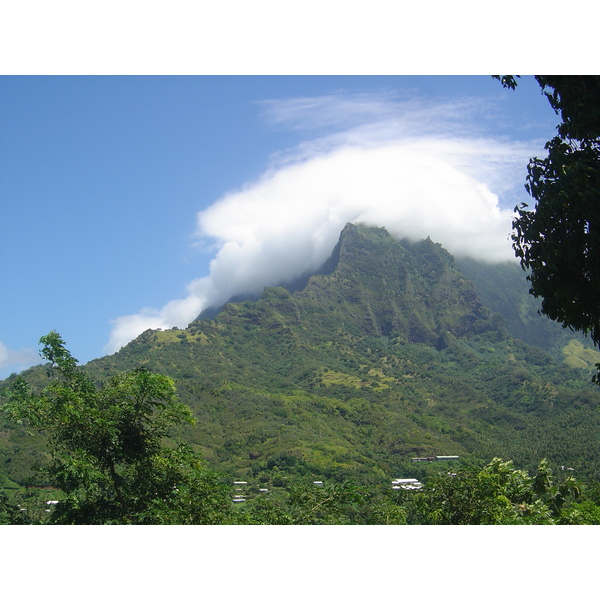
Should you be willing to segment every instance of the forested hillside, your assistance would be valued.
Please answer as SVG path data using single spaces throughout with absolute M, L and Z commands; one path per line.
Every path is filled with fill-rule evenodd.
M 300 289 L 268 288 L 260 299 L 226 304 L 210 318 L 199 318 L 183 330 L 147 331 L 116 354 L 89 362 L 85 370 L 100 386 L 116 373 L 141 367 L 173 378 L 179 395 L 198 421 L 196 427 L 180 426 L 173 432 L 203 456 L 212 469 L 266 488 L 285 486 L 287 480 L 322 481 L 344 485 L 350 480 L 366 486 L 387 486 L 394 477 L 417 478 L 424 481 L 446 468 L 437 461 L 412 461 L 418 457 L 459 456 L 452 466 L 482 468 L 496 456 L 512 460 L 517 467 L 534 471 L 545 457 L 555 473 L 567 469 L 589 483 L 599 479 L 600 390 L 590 382 L 592 353 L 562 331 L 531 327 L 521 335 L 550 352 L 510 335 L 523 323 L 534 320 L 534 311 L 517 290 L 494 291 L 490 273 L 480 266 L 463 260 L 460 270 L 450 253 L 429 239 L 416 243 L 394 240 L 386 230 L 347 224 L 329 262 Z M 23 428 L 5 423 L 2 436 L 3 470 L 10 480 L 22 485 L 33 461 L 46 458 L 42 438 L 29 436 Z M 34 387 L 44 385 L 43 367 L 24 373 Z M 510 264 L 503 268 L 510 283 L 515 272 Z

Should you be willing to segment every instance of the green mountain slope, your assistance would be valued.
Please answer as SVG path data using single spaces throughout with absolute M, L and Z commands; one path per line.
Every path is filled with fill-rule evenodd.
M 450 254 L 429 239 L 416 244 L 395 241 L 386 230 L 349 225 L 344 230 L 324 273 L 311 278 L 304 289 L 291 293 L 283 288 L 268 288 L 260 300 L 228 304 L 212 319 L 197 320 L 184 330 L 148 331 L 118 353 L 88 365 L 98 375 L 143 364 L 177 378 L 180 393 L 199 418 L 200 426 L 190 435 L 209 460 L 222 469 L 241 474 L 283 464 L 305 465 L 311 472 L 345 476 L 360 473 L 362 477 L 418 469 L 409 459 L 416 456 L 460 455 L 463 461 L 481 463 L 498 454 L 531 466 L 545 456 L 591 474 L 590 459 L 598 449 L 598 392 L 580 372 L 556 364 L 549 355 L 510 336 L 502 318 L 483 305 L 472 282 L 460 272 Z
M 544 456 L 554 465 L 575 468 L 577 475 L 598 478 L 600 390 L 590 384 L 590 374 L 554 359 L 551 355 L 510 335 L 503 317 L 486 307 L 473 282 L 459 269 L 451 255 L 429 239 L 418 243 L 394 240 L 384 229 L 347 225 L 327 265 L 301 289 L 267 288 L 260 300 L 228 303 L 210 319 L 201 317 L 184 330 L 147 331 L 116 354 L 90 362 L 86 367 L 100 383 L 108 374 L 142 365 L 175 378 L 181 398 L 191 407 L 199 423 L 195 429 L 178 432 L 194 444 L 215 468 L 240 477 L 272 479 L 292 472 L 325 478 L 383 481 L 400 476 L 422 476 L 440 464 L 411 462 L 414 457 L 458 455 L 462 463 L 482 465 L 495 456 L 513 459 L 517 465 L 533 469 Z M 18 476 L 5 465 L 5 469 L 14 480 Z
M 573 354 L 574 349 L 572 342 L 576 342 L 577 347 L 581 345 L 586 352 L 579 352 L 585 364 L 579 363 L 579 367 L 593 370 L 595 363 L 600 361 L 600 353 L 589 354 L 594 348 L 592 342 L 583 335 L 564 328 L 558 323 L 538 313 L 542 302 L 529 294 L 529 284 L 523 271 L 516 261 L 497 264 L 491 264 L 468 258 L 457 259 L 457 264 L 463 274 L 474 282 L 478 293 L 485 305 L 493 311 L 502 314 L 509 332 L 513 336 L 548 352 L 559 362 Z

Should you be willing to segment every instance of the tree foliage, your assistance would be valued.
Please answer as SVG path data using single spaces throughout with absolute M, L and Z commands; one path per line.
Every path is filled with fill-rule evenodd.
M 597 488 L 586 490 L 584 485 L 570 476 L 554 476 L 546 459 L 542 459 L 531 476 L 526 470 L 515 468 L 512 462 L 495 458 L 482 468 L 462 467 L 452 471 L 440 470 L 426 478 L 423 488 L 415 490 L 391 489 L 388 483 L 385 489 L 380 485 L 360 486 L 348 481 L 315 485 L 302 477 L 288 476 L 283 488 L 269 487 L 269 493 L 249 498 L 240 509 L 235 522 L 240 524 L 315 525 L 353 524 L 384 525 L 418 524 L 425 525 L 505 525 L 600 524 L 599 494 Z
M 595 345 L 600 344 L 600 213 L 598 206 L 600 191 L 600 76 L 536 76 L 537 81 L 552 107 L 562 120 L 557 129 L 557 135 L 546 144 L 547 156 L 543 158 L 532 158 L 528 166 L 526 189 L 536 203 L 532 210 L 524 203 L 516 207 L 517 216 L 513 223 L 513 247 L 524 269 L 530 270 L 531 294 L 542 299 L 541 312 L 566 327 L 589 334 Z M 496 76 L 506 88 L 516 89 L 518 81 L 512 76 Z
M 65 495 L 53 512 L 52 521 L 58 523 L 96 524 L 103 523 L 212 523 L 221 518 L 221 507 L 227 504 L 226 492 L 215 476 L 207 472 L 197 455 L 186 445 L 172 443 L 167 445 L 169 429 L 178 424 L 194 422 L 190 410 L 178 401 L 173 380 L 142 368 L 114 376 L 98 390 L 66 348 L 58 332 L 52 332 L 39 340 L 44 346 L 41 353 L 50 363 L 52 380 L 40 394 L 33 393 L 23 379 L 16 380 L 2 409 L 11 419 L 26 421 L 31 430 L 47 433 L 52 457 L 51 464 L 42 470 L 53 486 L 63 491 Z
M 481 470 L 460 469 L 455 473 L 441 473 L 431 479 L 423 491 L 417 495 L 413 505 L 412 517 L 413 522 L 438 525 L 459 524 L 491 525 L 496 524 L 560 524 L 563 506 L 570 500 L 577 499 L 581 492 L 579 484 L 570 476 L 560 483 L 554 481 L 546 459 L 541 461 L 534 476 L 530 476 L 526 471 L 514 468 L 512 462 L 495 458 Z
M 4 492 L 0 492 L 0 525 L 11 524 L 9 525 L 26 524 L 30 524 L 30 519 L 26 512 L 20 510 L 20 507 L 11 502 L 8 497 Z

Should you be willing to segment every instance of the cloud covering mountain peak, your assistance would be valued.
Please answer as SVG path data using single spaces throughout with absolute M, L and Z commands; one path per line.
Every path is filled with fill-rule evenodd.
M 331 253 L 346 222 L 386 227 L 393 236 L 415 240 L 430 237 L 456 256 L 470 256 L 489 261 L 514 260 L 509 240 L 512 218 L 516 186 L 521 185 L 523 173 L 514 166 L 525 164 L 533 149 L 524 144 L 467 135 L 468 128 L 457 138 L 457 111 L 427 109 L 426 134 L 419 135 L 418 116 L 425 114 L 422 106 L 418 112 L 386 106 L 380 102 L 368 105 L 363 97 L 353 114 L 345 98 L 346 114 L 358 115 L 364 120 L 300 145 L 293 150 L 277 157 L 260 178 L 226 194 L 197 215 L 196 239 L 215 248 L 209 274 L 189 282 L 185 298 L 171 301 L 160 309 L 149 309 L 115 319 L 107 352 L 114 352 L 147 328 L 184 327 L 206 307 L 221 305 L 231 297 L 243 293 L 259 293 L 266 286 L 284 283 L 319 268 Z M 331 102 L 303 102 L 269 107 L 279 125 L 287 120 L 293 128 L 309 117 L 305 114 L 325 106 L 326 114 L 313 114 L 315 124 L 331 126 L 336 114 Z M 365 120 L 365 111 L 373 118 Z

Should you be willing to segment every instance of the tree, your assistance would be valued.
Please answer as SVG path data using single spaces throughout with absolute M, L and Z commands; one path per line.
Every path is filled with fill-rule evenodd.
M 9 524 L 13 525 L 18 524 L 30 524 L 30 521 L 25 511 L 21 511 L 20 508 L 12 503 L 4 492 L 0 492 L 0 525 Z
M 495 458 L 481 470 L 463 468 L 454 473 L 441 473 L 433 477 L 416 496 L 412 508 L 412 520 L 418 523 L 443 525 L 452 524 L 554 524 L 559 522 L 566 503 L 580 495 L 579 485 L 571 476 L 559 484 L 554 481 L 546 460 L 542 460 L 534 476 L 513 467 L 512 462 Z
M 600 344 L 600 76 L 536 76 L 537 81 L 552 107 L 562 120 L 555 137 L 546 144 L 547 158 L 533 158 L 529 161 L 526 189 L 536 203 L 533 210 L 524 202 L 515 208 L 518 216 L 513 221 L 513 248 L 524 269 L 529 270 L 530 293 L 541 299 L 541 312 L 566 327 L 589 334 L 596 346 Z M 506 87 L 514 90 L 518 86 L 514 76 L 495 76 Z
M 170 428 L 183 423 L 195 423 L 190 410 L 178 401 L 173 380 L 142 368 L 114 376 L 100 390 L 77 364 L 57 332 L 52 332 L 39 340 L 44 346 L 41 353 L 50 363 L 51 382 L 40 394 L 33 393 L 21 377 L 15 381 L 1 410 L 12 419 L 26 421 L 32 430 L 47 433 L 52 457 L 50 465 L 42 470 L 54 485 L 66 494 L 52 514 L 51 522 L 82 524 L 119 523 L 214 523 L 222 521 L 230 502 L 226 487 L 208 470 L 189 446 L 174 443 L 168 436 Z

